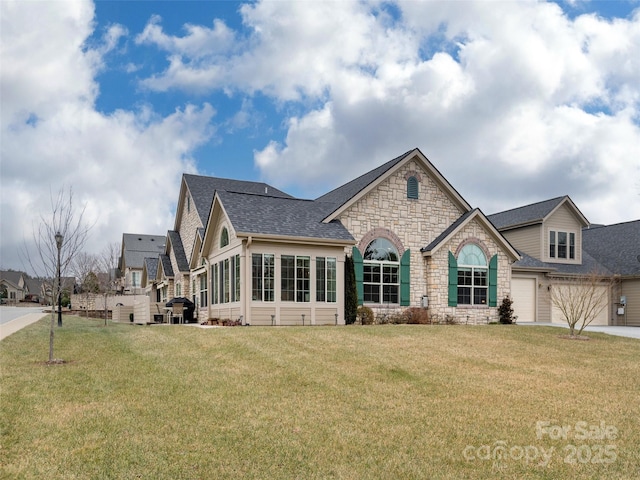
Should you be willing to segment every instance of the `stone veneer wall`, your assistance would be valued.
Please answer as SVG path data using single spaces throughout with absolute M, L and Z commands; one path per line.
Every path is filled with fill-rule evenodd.
M 491 235 L 487 233 L 480 223 L 474 220 L 467 225 L 452 238 L 447 244 L 440 247 L 432 257 L 427 259 L 426 272 L 430 302 L 429 313 L 443 319 L 448 315 L 453 317 L 457 322 L 475 324 L 498 320 L 497 307 L 476 307 L 468 306 L 448 307 L 448 251 L 456 254 L 461 244 L 469 241 L 480 244 L 489 254 L 487 261 L 497 253 L 498 259 L 497 305 L 499 306 L 504 297 L 510 295 L 511 267 L 507 255 L 503 253 Z
M 427 294 L 427 280 L 424 267 L 425 261 L 420 251 L 422 247 L 426 246 L 463 214 L 460 210 L 421 166 L 421 163 L 412 160 L 408 162 L 391 176 L 383 181 L 373 190 L 340 215 L 339 219 L 355 238 L 358 243 L 376 229 L 388 229 L 400 239 L 403 248 L 398 248 L 400 253 L 407 249 L 411 249 L 411 306 L 419 306 L 423 295 Z M 412 175 L 419 179 L 419 199 L 407 199 L 407 178 Z M 380 313 L 386 313 L 387 306 L 379 306 Z

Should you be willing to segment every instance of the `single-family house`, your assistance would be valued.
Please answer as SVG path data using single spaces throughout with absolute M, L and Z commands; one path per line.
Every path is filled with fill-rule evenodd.
M 474 210 L 423 154 L 415 148 L 314 200 L 294 198 L 266 184 L 218 179 L 197 179 L 213 202 L 206 208 L 208 217 L 192 223 L 185 220 L 195 200 L 188 190 L 189 179 L 184 180 L 176 220 L 177 232 L 189 232 L 183 242 L 192 272 L 192 289 L 199 302 L 199 318 L 237 319 L 252 325 L 344 324 L 345 254 L 353 257 L 359 303 L 370 307 L 380 316 L 412 306 L 428 308 L 432 316 L 454 318 L 458 321 L 474 323 L 497 319 L 497 305 L 511 293 L 511 264 L 520 258 L 516 250 L 478 208 Z M 204 228 L 204 235 L 199 238 L 198 228 Z
M 27 276 L 22 272 L 9 270 L 7 271 L 0 271 L 0 296 L 8 303 L 15 303 L 24 299 L 25 295 L 29 293 L 27 285 Z

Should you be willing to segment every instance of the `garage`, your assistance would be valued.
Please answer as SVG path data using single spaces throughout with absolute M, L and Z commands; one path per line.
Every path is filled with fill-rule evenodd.
M 532 322 L 536 321 L 536 278 L 531 277 L 525 278 L 512 277 L 511 294 L 513 302 L 514 315 L 518 317 L 517 322 Z

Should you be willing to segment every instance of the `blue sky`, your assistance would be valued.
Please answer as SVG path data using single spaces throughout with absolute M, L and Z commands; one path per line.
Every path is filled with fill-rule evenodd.
M 123 232 L 162 234 L 172 227 L 180 179 L 184 172 L 268 182 L 298 197 L 313 198 L 412 148 L 418 147 L 470 203 L 488 214 L 568 193 L 592 223 L 614 223 L 640 218 L 640 3 L 636 1 L 574 1 L 560 2 L 468 1 L 320 2 L 100 1 L 76 0 L 50 2 L 4 0 L 0 3 L 2 52 L 1 209 L 0 268 L 23 268 L 17 250 L 32 237 L 33 219 L 49 210 L 50 192 L 72 185 L 76 199 L 87 206 L 87 217 L 95 223 L 87 249 L 98 253 L 108 242 L 119 242 Z

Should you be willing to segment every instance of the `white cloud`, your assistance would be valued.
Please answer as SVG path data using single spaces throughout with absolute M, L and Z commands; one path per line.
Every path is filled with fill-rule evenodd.
M 94 10 L 88 2 L 2 2 L 2 31 L 3 67 L 1 84 L 3 101 L 1 135 L 2 176 L 1 181 L 1 209 L 2 221 L 0 261 L 3 267 L 22 268 L 17 252 L 24 239 L 30 240 L 33 220 L 50 212 L 50 192 L 56 193 L 62 186 L 72 186 L 77 204 L 86 204 L 86 219 L 94 225 L 87 249 L 98 253 L 107 243 L 119 241 L 123 232 L 163 234 L 173 223 L 174 211 L 181 173 L 196 170 L 192 152 L 212 136 L 211 121 L 216 112 L 209 104 L 199 107 L 188 105 L 165 117 L 159 116 L 149 106 L 133 111 L 118 110 L 109 115 L 98 112 L 94 104 L 99 90 L 94 77 L 102 65 L 102 55 L 112 50 L 127 30 L 115 24 L 105 31 L 102 44 L 88 50 L 83 44 L 92 32 Z

